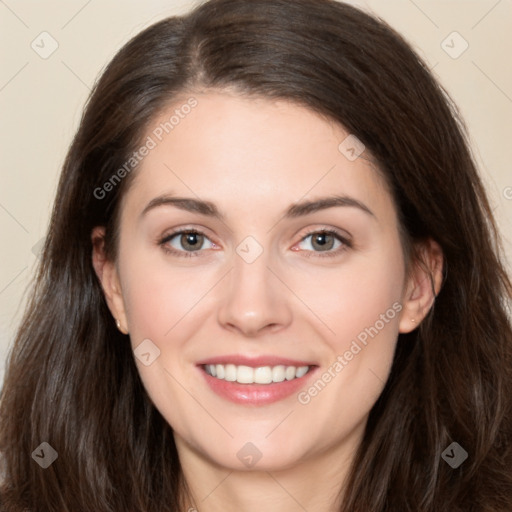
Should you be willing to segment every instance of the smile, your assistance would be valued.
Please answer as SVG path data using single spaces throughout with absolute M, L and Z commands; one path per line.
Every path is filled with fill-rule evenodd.
M 304 388 L 317 372 L 319 365 L 309 360 L 297 360 L 269 355 L 263 355 L 256 357 L 249 357 L 233 354 L 206 359 L 196 363 L 198 369 L 208 388 L 221 398 L 237 404 L 249 406 L 262 406 L 290 398 Z
M 282 365 L 253 367 L 243 365 L 225 364 L 209 364 L 203 366 L 206 373 L 214 378 L 231 382 L 236 382 L 240 384 L 266 384 L 279 383 L 285 381 L 289 381 L 303 377 L 310 370 L 310 366 L 286 366 Z

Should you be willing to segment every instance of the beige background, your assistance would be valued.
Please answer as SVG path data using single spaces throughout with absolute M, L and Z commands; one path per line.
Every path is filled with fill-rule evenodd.
M 0 251 L 0 380 L 3 376 L 4 361 L 22 311 L 29 283 L 37 260 L 37 250 L 45 232 L 61 166 L 89 91 L 97 76 L 118 49 L 132 36 L 147 26 L 166 16 L 183 13 L 198 2 L 167 0 L 126 1 L 116 0 L 67 0 L 39 2 L 24 0 L 0 0 L 1 67 L 0 72 L 0 155 L 0 227 L 2 241 Z M 403 34 L 426 61 L 458 105 L 469 127 L 474 153 L 485 181 L 503 236 L 508 263 L 512 262 L 512 128 L 512 76 L 510 56 L 512 52 L 512 2 L 508 0 L 363 0 L 349 2 L 376 13 Z M 52 37 L 59 47 L 45 60 L 31 46 L 32 42 L 39 52 L 51 49 Z M 466 51 L 454 58 L 465 46 L 469 45 Z M 39 36 L 45 30 L 51 36 Z

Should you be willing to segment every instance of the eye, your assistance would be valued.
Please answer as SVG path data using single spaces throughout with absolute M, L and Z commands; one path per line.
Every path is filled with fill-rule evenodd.
M 215 246 L 204 233 L 197 230 L 181 230 L 167 235 L 159 242 L 163 249 L 167 252 L 186 257 L 191 256 L 195 256 L 198 254 L 192 254 L 205 249 L 214 248 Z
M 208 249 L 212 249 L 217 247 L 203 232 L 193 229 L 175 231 L 167 235 L 158 242 L 165 252 L 181 257 L 199 256 L 201 250 Z M 322 257 L 335 256 L 352 246 L 351 242 L 345 237 L 336 231 L 332 230 L 318 230 L 310 232 L 303 237 L 299 243 L 291 249 L 305 251 L 308 258 L 313 254 Z
M 349 240 L 334 230 L 316 230 L 318 231 L 313 231 L 304 236 L 297 246 L 301 250 L 312 253 L 326 253 L 324 254 L 316 254 L 321 257 L 328 256 L 335 256 L 352 246 Z M 311 253 L 306 256 L 311 256 Z

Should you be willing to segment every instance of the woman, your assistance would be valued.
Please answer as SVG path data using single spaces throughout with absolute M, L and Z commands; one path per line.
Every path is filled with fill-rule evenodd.
M 442 90 L 404 40 L 381 21 L 347 5 L 326 0 L 210 0 L 186 16 L 157 22 L 130 41 L 114 58 L 95 87 L 65 162 L 35 289 L 9 359 L 0 410 L 4 479 L 1 495 L 3 510 L 63 511 L 294 510 L 327 511 L 508 511 L 512 510 L 511 425 L 512 333 L 505 309 L 512 290 L 500 259 L 492 212 L 470 154 L 460 120 Z

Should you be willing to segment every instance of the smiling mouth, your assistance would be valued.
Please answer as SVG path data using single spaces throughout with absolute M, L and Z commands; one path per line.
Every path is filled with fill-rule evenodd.
M 289 366 L 281 365 L 271 366 L 251 367 L 243 365 L 225 364 L 207 364 L 202 366 L 203 370 L 212 377 L 229 382 L 236 382 L 240 384 L 270 384 L 299 379 L 305 376 L 313 367 L 311 366 Z

